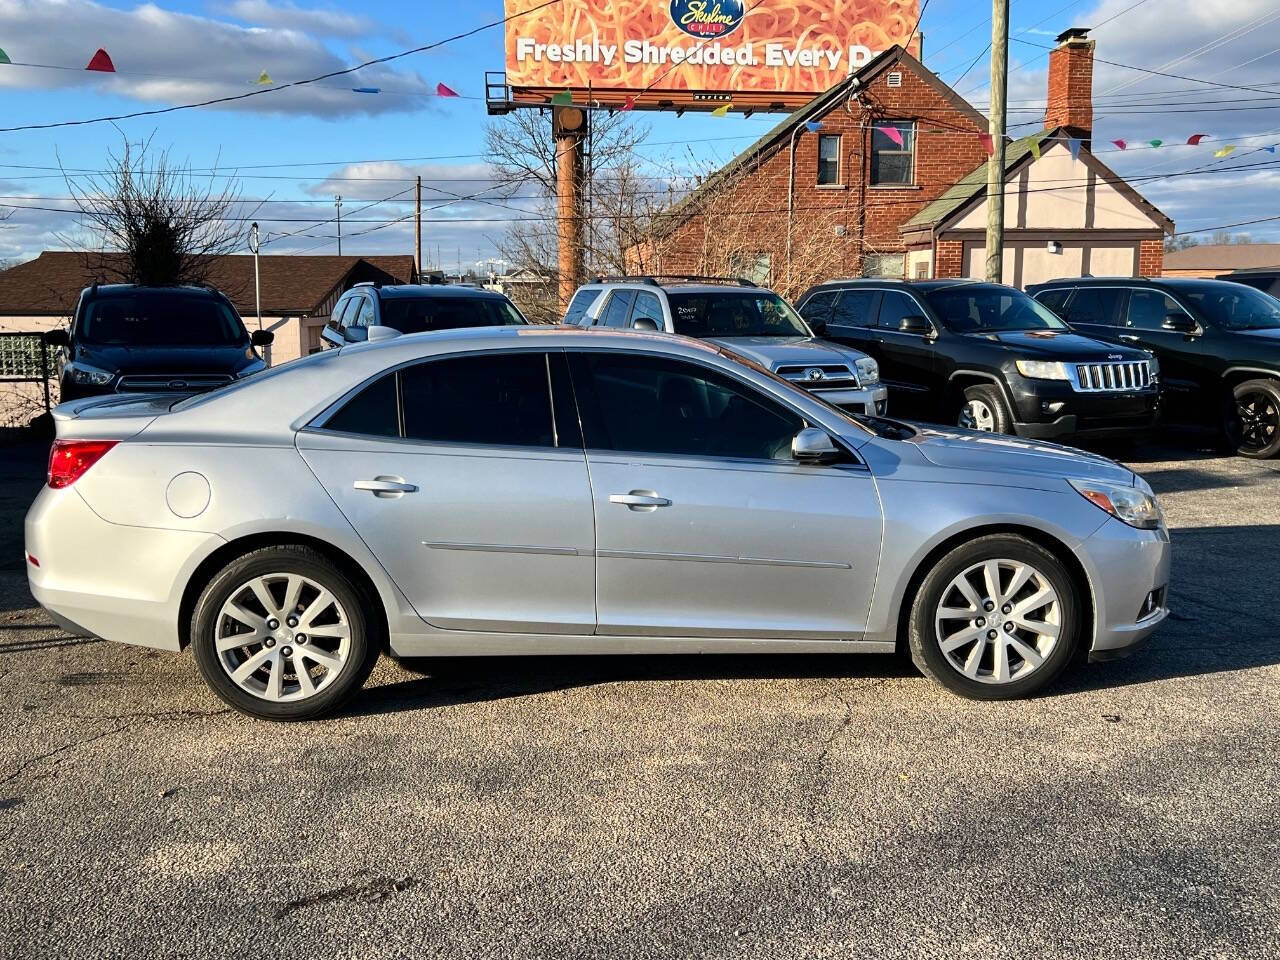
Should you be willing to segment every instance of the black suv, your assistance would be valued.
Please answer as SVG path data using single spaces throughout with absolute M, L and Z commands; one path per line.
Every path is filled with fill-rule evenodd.
M 1029 287 L 1029 292 L 1081 331 L 1106 339 L 1148 349 L 1158 357 L 1162 372 L 1163 406 L 1167 420 L 1209 426 L 1221 433 L 1230 448 L 1247 457 L 1266 458 L 1280 453 L 1280 301 L 1242 283 L 1190 278 L 1086 278 L 1056 281 Z
M 527 320 L 505 295 L 484 289 L 452 285 L 380 285 L 368 282 L 354 284 L 336 303 L 329 322 L 320 334 L 329 346 L 341 347 L 346 344 L 395 335 L 464 327 L 478 327 L 527 324 Z
M 799 301 L 799 311 L 820 336 L 856 347 L 877 359 L 895 416 L 958 424 L 963 427 L 1035 438 L 1129 433 L 1151 427 L 1159 412 L 1158 365 L 1148 351 L 1099 342 L 1077 333 L 1050 311 L 1016 288 L 968 280 L 899 281 L 850 279 L 833 281 L 810 288 Z
M 214 388 L 266 368 L 255 348 L 273 342 L 271 331 L 254 331 L 251 337 L 231 301 L 215 289 L 198 286 L 147 287 L 127 283 L 87 287 L 80 295 L 69 331 L 58 328 L 45 333 L 46 342 L 61 349 L 61 401 L 116 392 L 196 392 Z

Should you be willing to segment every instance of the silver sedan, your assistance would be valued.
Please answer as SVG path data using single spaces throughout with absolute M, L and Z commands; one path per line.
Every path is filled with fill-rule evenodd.
M 363 684 L 380 652 L 403 656 L 737 652 L 908 652 L 922 671 L 956 693 L 985 700 L 1027 696 L 1053 680 L 1078 652 L 1104 660 L 1132 651 L 1163 621 L 1171 549 L 1159 506 L 1146 483 L 1113 461 L 1062 447 L 850 416 L 720 347 L 670 336 L 514 326 L 424 334 L 318 354 L 199 397 L 101 397 L 60 405 L 48 481 L 25 519 L 30 591 L 58 622 L 77 633 L 177 652 L 190 648 L 206 681 L 228 704 L 255 716 L 283 720 L 312 718 L 338 707 Z

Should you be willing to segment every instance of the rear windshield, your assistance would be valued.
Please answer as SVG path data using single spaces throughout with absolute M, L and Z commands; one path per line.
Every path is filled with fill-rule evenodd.
M 698 338 L 769 337 L 811 337 L 811 332 L 797 313 L 777 293 L 758 291 L 718 291 L 710 293 L 669 293 L 668 297 L 675 333 Z
M 207 296 L 162 292 L 136 296 L 114 296 L 91 300 L 85 306 L 77 323 L 75 337 L 80 342 L 104 345 L 145 346 L 234 346 L 248 342 L 247 332 L 233 309 L 225 301 Z
M 527 322 L 509 301 L 496 297 L 450 297 L 435 296 L 418 298 L 400 297 L 387 297 L 381 300 L 381 323 L 405 334 L 455 328 L 521 325 Z

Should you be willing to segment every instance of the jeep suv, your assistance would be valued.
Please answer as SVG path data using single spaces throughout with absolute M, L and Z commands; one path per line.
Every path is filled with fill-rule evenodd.
M 782 296 L 748 281 L 698 277 L 605 277 L 578 288 L 564 320 L 567 324 L 676 334 L 711 341 L 765 368 L 848 412 L 875 416 L 887 413 L 887 389 L 880 383 L 877 363 L 863 352 L 820 340 Z
M 46 342 L 60 349 L 60 397 L 62 401 L 110 393 L 164 392 L 189 393 L 211 389 L 263 370 L 266 365 L 254 348 L 271 344 L 274 334 L 261 329 L 249 334 L 231 301 L 217 290 L 201 286 L 150 287 L 130 284 L 93 285 L 81 292 L 69 331 L 59 328 L 45 333 Z
M 484 289 L 451 285 L 395 285 L 381 286 L 368 281 L 356 284 L 339 298 L 321 335 L 326 344 L 334 347 L 388 336 L 454 328 L 521 325 L 529 322 L 505 295 Z
M 1158 365 L 1147 350 L 1103 343 L 1077 333 L 1053 313 L 1016 288 L 968 280 L 901 281 L 852 279 L 832 281 L 809 289 L 798 302 L 801 314 L 823 337 L 864 350 L 878 360 L 897 416 L 951 423 L 971 429 L 1045 439 L 1079 435 L 1121 434 L 1151 427 L 1159 412 Z
M 1209 427 L 1218 432 L 1230 448 L 1247 457 L 1268 458 L 1280 454 L 1280 300 L 1243 283 L 1191 278 L 1086 278 L 1054 281 L 1030 287 L 1029 292 L 1080 330 L 1096 337 L 1148 349 L 1160 360 L 1165 419 Z

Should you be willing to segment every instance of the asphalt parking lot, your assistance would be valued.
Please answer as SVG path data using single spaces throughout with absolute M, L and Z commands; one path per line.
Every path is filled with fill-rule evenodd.
M 41 481 L 43 450 L 0 448 L 0 956 L 579 957 L 1277 957 L 1280 941 L 1280 464 L 1218 458 L 1184 443 L 1117 452 L 1157 488 L 1174 532 L 1173 614 L 1149 649 L 1130 661 L 1074 668 L 1049 694 L 1028 702 L 989 705 L 957 699 L 892 657 L 643 657 L 397 663 L 384 659 L 352 709 L 328 721 L 283 727 L 231 714 L 203 685 L 190 658 L 67 636 L 52 625 L 27 594 L 20 553 L 22 514 Z

